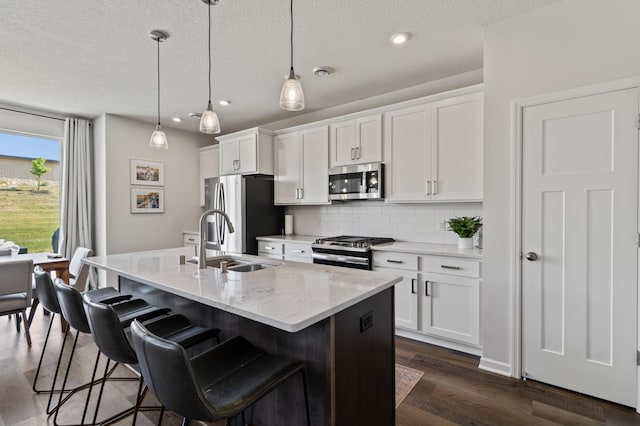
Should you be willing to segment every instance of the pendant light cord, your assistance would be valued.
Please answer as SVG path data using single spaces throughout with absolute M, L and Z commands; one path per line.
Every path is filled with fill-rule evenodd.
M 212 69 L 211 62 L 211 0 L 209 0 L 208 3 L 208 50 L 209 64 L 208 62 L 209 68 L 209 77 L 208 81 L 209 89 L 209 103 L 211 103 L 211 67 Z
M 291 29 L 290 34 L 290 39 L 291 53 L 290 51 L 291 59 L 290 57 L 291 63 L 291 70 L 293 70 L 293 0 L 291 0 L 290 3 L 290 25 Z
M 160 48 L 159 50 L 160 42 L 160 37 L 156 37 L 157 45 L 157 73 L 158 79 L 157 79 L 158 101 L 157 110 L 158 112 L 158 126 L 160 126 Z

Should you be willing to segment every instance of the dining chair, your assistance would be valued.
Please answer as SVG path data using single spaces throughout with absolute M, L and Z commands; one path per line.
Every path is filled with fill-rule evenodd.
M 31 340 L 26 310 L 31 304 L 32 296 L 32 281 L 33 261 L 29 259 L 25 260 L 14 260 L 0 263 L 0 315 L 11 315 L 21 313 L 24 326 L 24 331 L 28 346 L 31 346 Z M 20 330 L 20 322 L 16 320 L 16 326 L 19 333 Z
M 91 249 L 84 247 L 77 247 L 69 263 L 69 285 L 75 286 L 77 285 L 76 289 L 81 292 L 85 290 L 89 276 L 90 266 L 83 264 L 83 259 L 84 259 L 93 255 L 93 251 Z

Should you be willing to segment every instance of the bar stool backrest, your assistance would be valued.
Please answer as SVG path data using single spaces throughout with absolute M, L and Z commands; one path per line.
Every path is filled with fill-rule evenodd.
M 185 350 L 177 343 L 161 338 L 150 332 L 138 321 L 134 321 L 131 325 L 131 335 L 138 358 L 140 369 L 146 383 L 164 406 L 185 418 L 212 421 L 220 419 L 202 393 Z
M 63 280 L 58 278 L 55 282 L 54 285 L 62 313 L 64 317 L 71 327 L 83 333 L 89 333 L 91 332 L 84 309 L 81 294 L 74 288 L 65 283 Z
M 36 286 L 39 303 L 48 311 L 55 314 L 62 314 L 61 309 L 52 279 L 49 273 L 37 267 L 34 272 Z
M 117 362 L 129 364 L 137 364 L 138 362 L 135 352 L 128 340 L 121 325 L 117 314 L 111 305 L 96 302 L 92 300 L 89 294 L 83 294 L 83 301 L 84 308 L 93 339 L 103 354 L 112 360 Z

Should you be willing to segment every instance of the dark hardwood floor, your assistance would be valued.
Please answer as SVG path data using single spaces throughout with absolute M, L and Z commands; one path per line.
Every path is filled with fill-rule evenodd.
M 513 379 L 481 371 L 477 367 L 479 358 L 397 337 L 396 362 L 425 372 L 423 377 L 397 410 L 396 426 L 434 425 L 640 425 L 640 416 L 631 409 L 539 383 Z M 44 415 L 48 395 L 32 393 L 31 386 L 44 338 L 48 319 L 39 308 L 31 328 L 33 346 L 29 349 L 22 333 L 18 335 L 15 330 L 15 319 L 0 318 L 0 426 L 32 426 L 53 424 L 53 419 Z M 106 387 L 99 418 L 126 408 L 132 404 L 136 390 L 136 382 L 110 382 Z M 70 378 L 71 384 L 84 383 L 90 376 L 96 352 L 96 348 L 89 335 L 81 335 Z M 43 369 L 42 386 L 50 385 L 61 340 L 60 323 L 56 321 Z M 78 423 L 86 395 L 84 390 L 75 395 L 61 412 L 58 423 Z M 156 424 L 158 412 L 146 412 L 139 417 L 138 426 Z M 170 413 L 163 419 L 163 426 L 180 425 L 180 418 Z M 119 376 L 134 376 L 129 370 L 121 367 L 118 371 Z M 155 404 L 154 398 L 150 396 L 144 400 L 147 405 Z M 132 422 L 130 417 L 115 424 L 128 425 Z
M 396 362 L 425 372 L 425 374 L 396 411 L 396 426 L 433 425 L 622 425 L 640 425 L 640 417 L 633 409 L 533 381 L 523 381 L 478 370 L 479 358 L 458 352 L 397 337 L 396 342 Z

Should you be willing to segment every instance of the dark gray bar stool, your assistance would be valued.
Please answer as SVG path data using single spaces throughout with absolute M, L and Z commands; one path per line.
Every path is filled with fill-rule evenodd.
M 129 330 L 126 323 L 118 319 L 117 311 L 112 306 L 92 300 L 90 293 L 83 296 L 84 307 L 93 338 L 100 350 L 108 359 L 105 369 L 105 375 L 109 368 L 110 362 L 128 364 L 137 370 L 138 362 L 136 354 L 129 340 Z M 172 314 L 164 317 L 159 317 L 145 324 L 156 333 L 174 342 L 181 347 L 190 347 L 214 337 L 219 344 L 219 329 L 205 328 L 194 324 L 181 314 Z M 133 407 L 111 416 L 99 423 L 110 423 L 133 414 L 133 425 L 139 410 L 155 409 L 159 407 L 141 407 L 141 403 L 146 393 L 146 387 L 142 375 L 140 375 L 136 403 Z M 102 381 L 98 398 L 98 406 L 94 414 L 93 425 L 97 423 L 98 408 L 104 391 L 105 381 Z M 128 322 L 137 321 L 144 321 L 138 318 L 133 318 Z
M 188 425 L 191 420 L 199 420 L 208 422 L 226 419 L 228 426 L 235 417 L 242 415 L 244 424 L 244 411 L 258 400 L 278 387 L 297 373 L 301 373 L 303 383 L 307 425 L 310 426 L 310 420 L 304 363 L 269 354 L 252 345 L 243 337 L 234 337 L 190 359 L 182 347 L 155 334 L 141 323 L 134 321 L 131 326 L 132 338 L 143 376 L 147 384 L 164 406 L 184 417 L 183 426 Z

